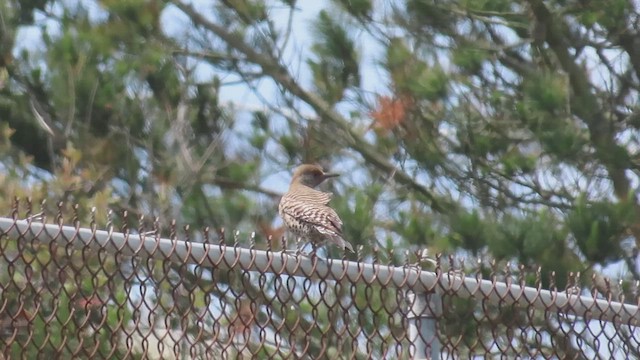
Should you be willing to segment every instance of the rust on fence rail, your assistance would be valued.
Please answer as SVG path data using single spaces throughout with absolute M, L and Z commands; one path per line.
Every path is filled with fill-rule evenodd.
M 115 358 L 280 359 L 285 358 L 370 359 L 419 357 L 416 350 L 442 359 L 496 356 L 581 358 L 640 357 L 639 304 L 618 302 L 592 288 L 580 289 L 577 283 L 561 291 L 525 286 L 524 274 L 493 276 L 488 280 L 436 264 L 434 271 L 423 271 L 418 264 L 397 266 L 359 261 L 311 258 L 303 255 L 229 245 L 163 238 L 157 232 L 152 234 L 98 230 L 93 223 L 84 228 L 75 220 L 73 226 L 64 226 L 60 216 L 54 224 L 45 224 L 32 217 L 23 220 L 0 217 L 0 266 L 8 270 L 0 276 L 0 354 L 7 358 L 38 358 L 43 356 Z

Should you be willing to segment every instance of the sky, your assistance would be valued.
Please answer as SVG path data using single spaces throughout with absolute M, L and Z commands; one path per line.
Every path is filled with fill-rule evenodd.
M 308 88 L 312 88 L 312 76 L 304 60 L 309 53 L 313 40 L 311 33 L 313 23 L 321 10 L 331 8 L 327 0 L 299 2 L 291 24 L 292 32 L 284 52 L 284 58 L 290 66 L 291 73 L 296 75 L 302 85 Z M 223 86 L 220 96 L 221 103 L 231 105 L 237 112 L 239 122 L 244 120 L 248 130 L 253 111 L 259 109 L 266 109 L 262 99 L 256 96 L 255 92 L 242 83 Z M 380 76 L 374 64 L 379 52 L 374 41 L 362 41 L 364 47 L 359 49 L 361 57 L 361 82 L 365 91 L 380 92 L 387 90 L 380 82 Z M 186 17 L 176 8 L 168 7 L 162 15 L 162 22 L 167 33 L 180 39 L 182 32 L 189 28 Z M 271 170 L 263 172 L 273 174 L 266 177 L 261 185 L 271 190 L 286 192 L 292 169 L 278 169 L 274 174 Z M 263 80 L 258 83 L 256 89 L 264 99 L 275 104 L 280 94 L 271 80 Z M 289 11 L 285 6 L 277 5 L 272 8 L 271 14 L 278 27 L 284 30 L 288 25 Z M 205 81 L 216 75 L 220 76 L 224 82 L 225 74 L 217 71 L 210 66 L 202 65 L 197 68 L 198 76 Z M 333 171 L 344 172 L 353 168 L 353 164 L 347 163 L 335 164 Z M 210 2 L 205 0 L 194 0 L 194 7 L 202 6 L 207 8 Z M 357 37 L 368 36 L 364 32 L 352 34 Z M 314 112 L 309 109 L 309 118 L 313 117 Z M 304 114 L 305 108 L 302 103 L 301 108 Z M 350 109 L 344 108 L 345 114 Z M 286 126 L 284 118 L 281 123 Z
M 317 16 L 318 12 L 327 6 L 327 1 L 308 1 L 298 5 L 299 13 L 294 16 L 293 25 L 293 36 L 287 48 L 287 57 L 295 58 L 299 52 L 307 53 L 312 42 L 310 31 L 310 25 Z M 386 88 L 380 78 L 385 75 L 378 72 L 374 63 L 379 51 L 373 41 L 363 41 L 365 48 L 360 49 L 362 58 L 361 78 L 364 89 L 373 92 L 384 92 Z M 262 100 L 257 97 L 252 90 L 242 84 L 225 86 L 220 96 L 221 102 L 232 104 L 240 111 L 247 110 L 247 119 L 250 111 L 263 108 Z M 17 37 L 15 52 L 19 52 L 23 49 L 35 49 L 42 45 L 39 27 L 35 26 L 21 29 Z M 167 33 L 178 36 L 186 28 L 185 23 L 186 19 L 176 8 L 168 8 L 162 15 L 162 22 Z M 290 175 L 289 168 L 266 178 L 263 184 L 267 188 L 282 192 L 286 190 Z M 279 94 L 271 82 L 263 81 L 258 87 L 258 91 L 269 100 L 275 100 Z M 303 62 L 298 68 L 297 74 L 305 86 L 310 87 L 312 78 Z M 204 82 L 217 74 L 215 70 L 207 66 L 198 67 L 198 75 Z M 622 269 L 622 264 L 618 266 L 613 266 L 603 269 L 606 275 L 618 278 Z M 82 1 L 88 4 L 95 4 L 88 8 L 97 20 L 101 15 L 99 6 L 92 1 Z M 274 16 L 282 27 L 286 26 L 287 12 L 283 11 L 283 15 Z M 208 6 L 209 1 L 199 0 L 193 2 L 197 6 Z M 338 171 L 346 171 L 350 165 L 346 164 L 338 165 Z M 55 23 L 46 24 L 50 31 L 55 31 Z M 357 34 L 357 36 L 366 36 L 366 34 Z
M 297 6 L 297 13 L 293 15 L 292 28 L 292 34 L 285 52 L 286 58 L 294 59 L 308 52 L 312 42 L 310 27 L 320 11 L 328 5 L 326 0 L 305 2 Z M 220 102 L 231 106 L 238 112 L 238 122 L 249 124 L 252 112 L 258 109 L 265 109 L 262 99 L 258 98 L 253 90 L 240 83 L 230 85 L 224 85 L 220 94 Z M 59 30 L 56 21 L 47 21 L 43 15 L 36 12 L 35 25 L 21 28 L 18 32 L 14 52 L 16 56 L 23 50 L 34 51 L 43 46 L 41 35 L 41 27 L 45 27 L 49 33 L 54 34 Z M 177 38 L 185 37 L 184 32 L 189 30 L 190 26 L 187 18 L 180 10 L 173 6 L 168 6 L 161 15 L 161 22 L 166 33 L 171 36 Z M 262 185 L 272 190 L 284 192 L 288 184 L 291 169 L 281 169 L 284 170 L 266 179 Z M 216 71 L 213 67 L 202 64 L 196 68 L 196 76 L 203 82 L 208 82 L 216 75 L 220 76 L 223 82 L 229 80 L 226 74 Z M 260 81 L 256 89 L 267 101 L 275 101 L 279 93 L 271 81 Z M 84 7 L 88 10 L 90 18 L 95 21 L 103 20 L 106 16 L 97 2 L 92 0 L 80 0 Z M 282 5 L 273 7 L 272 11 L 277 26 L 283 28 L 287 26 L 289 11 Z M 311 86 L 311 76 L 305 63 L 298 61 L 298 66 L 294 71 L 305 86 Z M 206 9 L 211 8 L 211 2 L 204 0 L 193 0 L 193 4 L 196 8 L 200 7 Z M 377 83 L 373 80 L 364 80 L 373 86 Z M 47 10 L 54 12 L 61 10 L 55 8 Z M 375 79 L 371 76 L 362 76 L 366 79 Z
M 290 62 L 293 73 L 297 74 L 300 81 L 306 88 L 312 88 L 311 76 L 304 61 L 298 59 L 309 53 L 312 42 L 311 27 L 321 9 L 330 8 L 330 4 L 327 0 L 300 2 L 297 6 L 297 12 L 293 17 L 291 38 L 285 51 L 286 58 L 298 60 Z M 359 50 L 361 57 L 361 82 L 365 91 L 373 93 L 383 93 L 387 91 L 385 75 L 380 73 L 375 63 L 380 57 L 380 50 L 373 39 L 368 38 L 366 32 L 355 32 L 354 36 L 360 38 L 356 43 L 363 44 Z M 238 111 L 239 123 L 249 129 L 249 123 L 252 111 L 264 108 L 263 101 L 250 89 L 245 84 L 225 85 L 220 94 L 221 102 L 233 105 Z M 43 15 L 36 15 L 36 26 L 26 27 L 19 31 L 14 52 L 17 53 L 24 49 L 34 50 L 41 46 L 40 26 L 45 25 L 48 31 L 55 33 L 57 26 L 53 21 L 44 23 Z M 185 31 L 190 28 L 187 18 L 176 7 L 168 6 L 162 14 L 161 19 L 165 32 L 173 37 L 180 38 Z M 283 168 L 266 177 L 261 185 L 267 188 L 281 193 L 286 191 L 292 169 Z M 259 83 L 257 90 L 267 101 L 275 101 L 279 94 L 272 82 L 266 80 Z M 274 6 L 272 13 L 278 27 L 286 28 L 288 19 L 288 10 L 283 6 Z M 105 16 L 97 2 L 92 0 L 81 0 L 94 20 L 99 21 Z M 204 82 L 209 81 L 214 75 L 225 76 L 209 66 L 203 65 L 197 68 L 198 77 Z M 340 163 L 334 164 L 335 168 L 330 170 L 346 173 L 352 169 L 355 160 L 351 159 Z M 209 9 L 212 2 L 205 0 L 193 0 L 193 5 L 197 8 Z M 604 72 L 604 70 L 597 71 L 599 62 L 594 62 L 592 66 L 596 75 Z M 349 179 L 344 178 L 340 181 L 359 181 L 358 176 L 353 176 Z M 344 113 L 349 109 L 342 108 Z
M 313 40 L 311 33 L 313 24 L 320 11 L 331 7 L 328 0 L 299 2 L 291 24 L 292 32 L 286 48 L 284 57 L 290 66 L 291 73 L 296 75 L 302 85 L 309 89 L 313 88 L 312 77 L 304 58 L 309 56 Z M 263 100 L 257 96 L 253 90 L 239 81 L 232 85 L 223 85 L 220 94 L 220 103 L 229 105 L 236 111 L 235 132 L 250 134 L 252 114 L 257 109 L 266 109 Z M 387 91 L 385 75 L 380 73 L 376 64 L 380 56 L 381 47 L 365 32 L 354 29 L 351 35 L 357 38 L 362 47 L 358 49 L 361 61 L 361 87 L 371 93 L 383 93 Z M 23 50 L 35 51 L 43 46 L 41 35 L 41 27 L 54 36 L 60 29 L 55 21 L 48 20 L 44 15 L 36 13 L 34 26 L 22 28 L 17 35 L 15 54 Z M 187 38 L 192 27 L 187 16 L 170 4 L 162 12 L 160 21 L 166 34 L 176 39 Z M 274 169 L 266 167 L 274 165 L 265 162 L 262 174 L 269 174 L 263 178 L 260 186 L 283 194 L 287 189 L 294 166 Z M 346 160 L 335 163 L 329 170 L 344 174 L 339 182 L 354 182 L 365 185 L 365 177 L 353 169 L 357 168 L 357 159 L 346 157 Z M 227 74 L 201 63 L 196 68 L 196 76 L 201 82 L 208 83 L 216 74 L 223 82 L 230 80 Z M 272 103 L 276 103 L 280 93 L 271 80 L 263 80 L 257 84 L 257 90 L 263 98 Z M 92 20 L 98 22 L 106 20 L 106 14 L 96 0 L 80 0 Z M 271 8 L 273 18 L 280 29 L 287 29 L 289 18 L 289 10 L 278 2 L 273 2 L 277 4 Z M 211 2 L 206 0 L 192 0 L 194 7 L 203 9 L 203 14 L 210 13 Z M 280 153 L 279 144 L 271 142 L 266 151 Z M 350 111 L 348 104 L 337 109 L 345 114 Z M 227 144 L 230 148 L 242 146 L 230 140 Z M 54 7 L 50 12 L 60 12 L 61 8 Z M 309 109 L 308 118 L 313 118 L 314 112 Z M 281 220 L 277 218 L 274 225 L 278 226 Z M 302 103 L 301 107 L 303 114 L 305 109 Z M 282 125 L 287 126 L 282 117 Z

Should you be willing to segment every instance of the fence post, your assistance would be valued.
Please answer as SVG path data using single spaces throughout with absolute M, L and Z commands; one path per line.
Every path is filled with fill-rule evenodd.
M 422 293 L 409 292 L 408 296 L 409 306 L 408 318 L 409 332 L 409 339 L 413 347 L 413 353 L 410 357 L 415 360 L 431 359 L 432 360 L 440 359 L 441 347 L 437 333 L 437 321 L 442 312 L 442 303 L 440 295 L 434 292 Z

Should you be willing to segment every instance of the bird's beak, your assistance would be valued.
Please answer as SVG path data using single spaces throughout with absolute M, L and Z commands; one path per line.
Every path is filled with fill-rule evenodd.
M 331 178 L 340 176 L 340 174 L 334 173 L 324 173 L 323 176 L 326 180 L 326 178 Z

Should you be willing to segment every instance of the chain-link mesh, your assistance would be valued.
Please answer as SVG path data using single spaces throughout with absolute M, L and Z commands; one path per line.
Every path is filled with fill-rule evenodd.
M 490 358 L 546 358 L 579 359 L 640 358 L 639 314 L 636 297 L 630 305 L 622 294 L 635 294 L 635 286 L 616 286 L 596 277 L 588 288 L 580 288 L 581 274 L 570 274 L 560 288 L 554 277 L 545 277 L 540 269 L 528 272 L 522 267 L 507 266 L 504 271 L 483 267 L 471 276 L 463 274 L 464 265 L 438 259 L 433 271 L 423 271 L 421 262 L 396 266 L 379 263 L 377 254 L 360 261 L 332 260 L 273 251 L 267 246 L 261 251 L 251 239 L 242 247 L 237 238 L 226 244 L 223 233 L 212 236 L 206 230 L 179 241 L 175 222 L 168 229 L 169 239 L 161 239 L 158 221 L 151 224 L 151 232 L 141 228 L 134 231 L 123 225 L 116 232 L 111 219 L 100 232 L 94 218 L 83 228 L 76 213 L 69 219 L 67 227 L 61 213 L 51 218 L 26 214 L 20 221 L 16 210 L 11 218 L 0 218 L 0 264 L 5 271 L 0 272 L 0 357 L 15 359 L 57 358 L 134 359 L 398 359 L 436 357 L 445 359 Z

